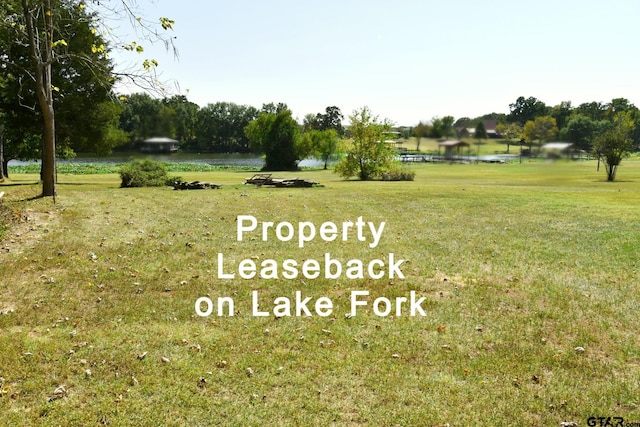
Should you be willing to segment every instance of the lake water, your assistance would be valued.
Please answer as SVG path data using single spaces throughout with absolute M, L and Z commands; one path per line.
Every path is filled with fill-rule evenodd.
M 61 163 L 100 163 L 119 164 L 126 163 L 133 159 L 142 159 L 149 158 L 155 161 L 161 162 L 180 163 L 200 163 L 218 166 L 238 166 L 254 167 L 258 169 L 264 167 L 264 159 L 254 154 L 225 154 L 203 153 L 205 154 L 191 153 L 153 154 L 134 152 L 116 152 L 107 156 L 99 157 L 89 154 L 78 154 L 75 158 L 66 160 L 58 159 L 57 161 Z M 315 159 L 305 159 L 298 164 L 303 167 L 318 166 L 323 164 Z M 27 162 L 11 160 L 8 166 L 36 163 L 35 161 Z

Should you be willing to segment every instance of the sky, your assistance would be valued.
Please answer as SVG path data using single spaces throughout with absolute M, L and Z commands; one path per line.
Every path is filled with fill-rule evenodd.
M 171 82 L 170 89 L 202 107 L 210 103 L 228 102 L 260 108 L 265 103 L 286 103 L 300 123 L 306 114 L 323 113 L 328 106 L 338 106 L 345 117 L 366 106 L 381 119 L 388 119 L 399 126 L 410 126 L 448 115 L 471 118 L 492 112 L 509 113 L 509 105 L 521 96 L 534 97 L 552 106 L 569 100 L 574 107 L 584 102 L 606 102 L 622 97 L 640 107 L 640 0 L 540 0 L 527 2 L 515 0 L 274 0 L 266 1 L 232 0 L 157 0 L 150 2 L 138 0 L 138 7 L 148 20 L 166 16 L 176 21 L 172 33 L 180 57 L 175 58 L 160 45 L 145 45 L 144 56 L 158 60 L 162 80 Z M 124 94 L 135 90 L 128 87 L 120 87 Z M 118 63 L 130 60 L 114 55 Z

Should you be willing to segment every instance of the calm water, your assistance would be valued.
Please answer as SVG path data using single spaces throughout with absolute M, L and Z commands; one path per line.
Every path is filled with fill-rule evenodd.
M 136 152 L 117 152 L 108 156 L 98 157 L 88 154 L 78 154 L 75 158 L 66 160 L 58 159 L 58 162 L 65 163 L 103 163 L 118 164 L 125 163 L 133 159 L 140 159 L 149 158 L 156 161 L 162 162 L 185 163 L 201 163 L 219 166 L 245 166 L 259 168 L 264 167 L 264 160 L 254 154 L 217 154 L 207 153 L 203 154 L 193 153 L 151 154 Z M 300 162 L 300 166 L 315 166 L 323 164 L 314 159 L 307 159 Z M 13 160 L 9 162 L 9 166 L 29 164 L 35 162 L 25 162 Z

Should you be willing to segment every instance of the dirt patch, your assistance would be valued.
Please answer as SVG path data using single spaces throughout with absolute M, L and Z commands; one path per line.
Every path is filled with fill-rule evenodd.
M 0 210 L 0 223 L 4 229 L 3 235 L 0 241 L 0 253 L 5 253 L 20 254 L 26 249 L 32 247 L 45 236 L 49 233 L 53 226 L 59 222 L 59 213 L 51 210 L 47 211 L 39 211 L 31 209 L 27 209 L 21 212 L 17 212 L 7 208 L 3 207 Z

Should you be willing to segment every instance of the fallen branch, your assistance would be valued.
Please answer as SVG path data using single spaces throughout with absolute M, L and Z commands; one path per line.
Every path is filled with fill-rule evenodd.
M 188 182 L 176 181 L 173 185 L 174 190 L 187 190 L 210 189 L 217 189 L 221 188 L 221 185 L 212 183 L 202 182 L 196 181 Z

